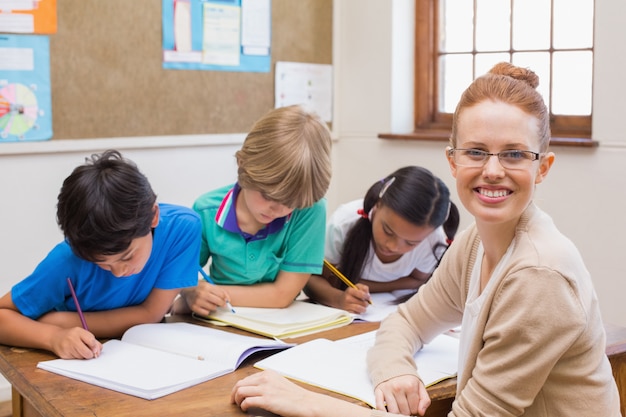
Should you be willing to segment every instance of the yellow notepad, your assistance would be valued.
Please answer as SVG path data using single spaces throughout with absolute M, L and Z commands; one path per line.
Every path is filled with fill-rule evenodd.
M 239 328 L 250 332 L 268 337 L 281 339 L 301 336 L 347 325 L 353 321 L 353 316 L 346 311 L 304 301 L 296 300 L 289 306 L 285 308 L 258 308 L 235 306 L 236 313 L 232 313 L 230 310 L 221 308 L 206 317 L 202 317 L 194 314 L 196 319 Z

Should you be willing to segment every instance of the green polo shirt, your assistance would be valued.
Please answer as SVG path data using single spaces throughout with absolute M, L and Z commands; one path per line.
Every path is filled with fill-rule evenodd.
M 202 243 L 200 257 L 200 265 L 205 265 L 211 259 L 210 272 L 211 278 L 216 284 L 231 285 L 248 285 L 264 282 L 273 282 L 279 271 L 316 274 L 321 274 L 323 261 L 326 215 L 326 198 L 322 199 L 310 207 L 302 209 L 296 209 L 288 216 L 275 220 L 254 236 L 243 233 L 236 223 L 235 203 L 240 187 L 236 184 L 226 186 L 204 194 L 195 201 L 193 208 L 199 215 L 202 221 Z

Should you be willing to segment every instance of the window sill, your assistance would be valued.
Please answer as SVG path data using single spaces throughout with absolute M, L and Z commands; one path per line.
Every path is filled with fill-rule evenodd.
M 406 134 L 398 134 L 384 133 L 378 134 L 378 138 L 390 140 L 430 141 L 448 142 L 450 134 L 449 131 L 428 130 L 430 131 L 418 131 Z M 589 138 L 561 137 L 552 137 L 550 144 L 552 146 L 583 147 L 588 147 L 590 148 L 598 146 L 598 142 Z

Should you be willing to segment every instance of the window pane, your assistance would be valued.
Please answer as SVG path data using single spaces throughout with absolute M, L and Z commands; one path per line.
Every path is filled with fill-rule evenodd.
M 560 115 L 591 115 L 592 87 L 592 53 L 588 51 L 578 51 L 576 52 L 555 52 L 553 55 L 553 100 L 552 113 Z
M 554 37 L 553 44 L 555 49 L 579 48 L 577 49 L 593 47 L 593 25 L 594 7 L 593 0 L 554 0 Z
M 550 88 L 551 84 L 550 69 L 550 56 L 548 52 L 533 52 L 529 53 L 517 53 L 513 54 L 513 64 L 521 67 L 528 68 L 537 74 L 539 78 L 539 83 L 537 90 L 543 97 L 546 106 L 550 109 Z
M 439 77 L 440 81 L 439 102 L 439 112 L 453 113 L 462 93 L 469 85 L 472 81 L 472 54 L 460 54 L 458 55 L 445 55 L 441 56 L 439 64 Z
M 429 27 L 436 31 L 439 56 L 428 61 L 419 59 L 419 73 L 426 72 L 436 81 L 434 98 L 430 94 L 419 96 L 421 107 L 416 107 L 416 120 L 420 120 L 418 128 L 432 126 L 438 129 L 450 121 L 449 114 L 454 112 L 462 91 L 470 84 L 473 79 L 486 73 L 498 62 L 507 61 L 535 72 L 539 78 L 538 92 L 542 95 L 554 119 L 553 135 L 587 135 L 591 133 L 590 118 L 592 111 L 592 97 L 594 14 L 595 0 L 415 0 L 423 12 L 430 11 L 434 1 L 437 13 L 429 21 Z M 425 36 L 418 39 L 427 48 L 432 38 Z M 440 118 L 439 113 L 449 115 Z
M 501 0 L 477 0 L 476 23 L 476 51 L 506 51 L 510 50 L 510 2 Z
M 447 1 L 443 0 L 441 2 L 440 17 L 441 33 L 444 35 L 440 37 L 440 50 L 443 52 L 469 52 L 473 50 L 473 0 L 461 0 Z
M 500 62 L 510 62 L 510 53 L 484 53 L 482 54 L 477 54 L 475 60 L 475 78 L 485 74 L 496 64 Z
M 513 20 L 513 50 L 548 50 L 550 46 L 550 42 L 551 8 L 550 0 L 519 0 L 514 1 Z

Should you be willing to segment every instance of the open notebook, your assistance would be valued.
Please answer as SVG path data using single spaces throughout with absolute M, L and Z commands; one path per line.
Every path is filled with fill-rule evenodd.
M 257 351 L 289 348 L 294 345 L 280 341 L 241 335 L 207 327 L 186 323 L 157 323 L 137 325 L 126 331 L 121 340 L 113 339 L 105 343 L 100 357 L 91 360 L 67 359 L 58 359 L 39 362 L 37 367 L 55 373 L 102 387 L 147 399 L 154 399 L 209 380 L 233 371 L 249 356 Z
M 285 308 L 256 308 L 235 306 L 236 313 L 222 307 L 205 318 L 194 314 L 195 319 L 208 321 L 215 324 L 228 325 L 261 335 L 279 339 L 284 338 L 297 337 L 346 325 L 353 321 L 353 316 L 346 311 L 300 300 L 296 300 L 289 306 Z
M 397 290 L 399 291 L 375 293 L 370 294 L 372 302 L 372 304 L 367 306 L 367 308 L 365 312 L 361 314 L 353 314 L 355 321 L 380 322 L 393 312 L 397 311 L 399 303 L 408 295 L 415 293 L 415 290 Z
M 374 390 L 367 372 L 366 363 L 366 353 L 368 348 L 374 344 L 375 332 L 369 332 L 364 334 L 335 341 L 324 339 L 316 339 L 275 354 L 254 364 L 258 369 L 272 369 L 286 377 L 360 400 L 374 408 L 375 404 Z M 458 364 L 459 339 L 443 334 L 426 345 L 414 355 L 419 374 L 427 387 L 440 381 L 456 376 Z

